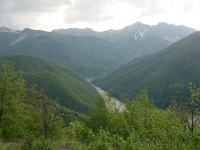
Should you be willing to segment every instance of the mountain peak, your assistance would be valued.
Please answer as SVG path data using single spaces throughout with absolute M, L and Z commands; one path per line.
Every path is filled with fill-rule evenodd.
M 138 25 L 142 25 L 144 24 L 139 21 L 137 21 L 137 22 L 133 24 Z
M 156 25 L 170 25 L 168 23 L 164 22 L 160 22 Z
M 19 30 L 15 30 L 8 28 L 4 26 L 2 27 L 0 27 L 0 32 L 8 32 L 19 33 L 20 31 Z

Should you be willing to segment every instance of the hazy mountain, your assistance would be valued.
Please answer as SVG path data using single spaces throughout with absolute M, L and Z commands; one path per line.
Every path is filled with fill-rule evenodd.
M 134 58 L 150 54 L 157 52 L 165 48 L 175 42 L 187 36 L 195 31 L 194 29 L 183 26 L 177 26 L 172 24 L 162 23 L 157 24 L 152 26 L 137 22 L 137 23 L 127 26 L 120 30 L 110 30 L 101 32 L 97 32 L 87 28 L 85 29 L 62 29 L 54 30 L 51 32 L 56 32 L 64 34 L 67 34 L 75 36 L 90 36 L 97 37 L 113 42 L 117 50 L 122 53 L 122 57 L 123 56 L 127 59 L 125 60 L 130 60 Z
M 155 54 L 135 59 L 127 64 L 124 65 L 118 69 L 107 75 L 97 80 L 92 82 L 113 95 L 117 97 L 122 94 L 130 98 L 134 98 L 139 91 L 145 88 L 148 89 L 149 97 L 154 98 L 155 104 L 161 107 L 165 107 L 169 105 L 171 99 L 171 95 L 172 91 L 169 87 L 169 84 L 176 82 L 184 85 L 184 95 L 188 96 L 188 91 L 189 82 L 195 82 L 195 78 L 198 77 L 199 79 L 200 67 L 200 32 L 196 32 L 177 42 L 163 50 Z
M 76 36 L 92 36 L 97 37 L 98 36 L 98 32 L 95 31 L 89 28 L 81 29 L 74 28 L 71 28 L 67 29 L 60 29 L 54 30 L 51 32 L 56 32 L 62 34 L 66 34 Z
M 74 71 L 66 67 L 38 58 L 30 56 L 14 55 L 0 55 L 0 65 L 2 64 L 3 60 L 7 60 L 12 61 L 15 63 L 15 67 L 14 65 L 15 70 L 22 70 L 23 72 L 23 76 L 27 81 L 27 85 L 33 84 L 37 84 L 38 88 L 38 89 L 42 90 L 41 89 L 45 90 L 46 94 L 54 100 L 55 100 L 61 105 L 76 111 L 85 113 L 89 110 L 92 109 L 95 104 L 96 96 L 97 98 L 97 93 L 95 89 L 79 75 Z
M 15 30 L 8 28 L 7 29 L 4 25 L 3 27 L 0 27 L 0 32 L 6 32 L 17 33 L 21 32 L 19 30 Z
M 117 67 L 121 65 L 124 60 L 120 53 L 118 53 L 111 42 L 103 40 L 98 38 L 92 37 L 79 37 L 49 32 L 40 31 L 38 30 L 25 29 L 19 33 L 0 32 L 0 54 L 22 54 L 31 55 L 43 58 L 69 67 L 73 69 L 82 75 L 86 77 L 92 77 L 101 75 L 107 73 Z
M 172 42 L 175 42 L 185 37 L 193 32 L 197 31 L 196 30 L 185 26 L 177 26 L 172 24 L 168 24 L 163 22 L 159 23 L 156 25 L 151 26 L 140 22 L 137 22 L 133 24 L 125 27 L 119 30 L 109 30 L 101 32 L 98 32 L 93 30 L 89 28 L 81 29 L 76 28 L 62 29 L 58 29 L 51 31 L 53 32 L 57 32 L 63 34 L 67 34 L 75 36 L 91 36 L 100 37 L 107 40 L 115 42 L 118 41 L 126 41 L 132 39 L 138 40 L 142 40 L 148 37 L 153 36 L 157 36 L 161 38 L 165 39 Z
M 195 30 L 187 27 L 181 26 L 170 25 L 165 23 L 160 23 L 154 26 L 146 25 L 139 22 L 119 30 L 110 30 L 102 32 L 97 32 L 92 30 L 88 28 L 84 29 L 75 29 L 57 30 L 53 32 L 46 32 L 37 30 L 25 29 L 19 32 L 0 32 L 0 54 L 22 54 L 31 55 L 43 58 L 60 64 L 71 68 L 85 77 L 91 77 L 100 76 L 109 72 L 123 64 L 135 58 L 150 54 L 155 53 L 165 48 L 170 45 L 175 41 L 179 40 L 190 33 L 194 32 Z M 3 27 L 2 26 L 2 31 L 14 31 L 14 30 Z M 59 34 L 54 32 L 64 33 L 68 34 Z

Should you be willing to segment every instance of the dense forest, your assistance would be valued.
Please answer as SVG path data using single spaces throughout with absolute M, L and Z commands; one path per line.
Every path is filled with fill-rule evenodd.
M 188 90 L 188 82 L 195 82 L 196 78 L 199 78 L 200 68 L 199 69 L 200 57 L 200 32 L 196 32 L 177 42 L 157 53 L 143 57 L 138 58 L 133 60 L 113 71 L 100 78 L 96 78 L 93 82 L 93 84 L 99 87 L 108 92 L 113 96 L 117 98 L 122 94 L 129 98 L 136 97 L 137 93 L 139 93 L 141 89 L 147 89 L 150 97 L 154 99 L 154 104 L 160 108 L 165 109 L 170 105 L 171 93 L 169 86 L 169 84 L 176 82 L 184 86 L 181 90 L 184 97 L 190 97 L 190 94 Z
M 25 79 L 27 85 L 32 85 L 36 84 L 38 89 L 41 89 L 45 90 L 45 94 L 54 99 L 62 106 L 66 107 L 77 112 L 86 113 L 94 107 L 97 94 L 96 90 L 82 77 L 77 73 L 71 69 L 66 67 L 37 57 L 22 55 L 0 55 L 0 67 L 4 60 L 12 61 L 15 65 L 13 66 L 16 71 L 23 71 L 23 79 Z
M 150 149 L 154 150 L 159 149 L 170 149 L 174 150 L 193 149 L 200 149 L 200 144 L 199 107 L 200 90 L 197 86 L 190 83 L 189 88 L 191 95 L 186 102 L 183 102 L 181 95 L 177 90 L 181 85 L 177 83 L 171 84 L 170 86 L 174 95 L 171 100 L 171 104 L 168 109 L 163 110 L 158 108 L 153 105 L 153 99 L 149 99 L 146 90 L 142 90 L 135 99 L 130 99 L 121 97 L 121 101 L 125 103 L 127 109 L 108 109 L 104 103 L 110 99 L 104 100 L 100 95 L 96 101 L 96 106 L 94 110 L 89 112 L 87 116 L 82 114 L 73 112 L 66 108 L 60 106 L 46 95 L 44 90 L 38 90 L 35 86 L 26 85 L 26 82 L 23 78 L 23 73 L 20 71 L 15 71 L 13 67 L 13 63 L 9 61 L 5 61 L 1 67 L 0 90 L 0 149 L 5 150 L 52 150 L 60 149 L 101 150 L 119 150 Z

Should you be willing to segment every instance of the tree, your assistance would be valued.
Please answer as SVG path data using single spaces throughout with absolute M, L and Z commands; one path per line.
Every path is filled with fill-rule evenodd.
M 94 111 L 89 114 L 89 118 L 87 122 L 86 121 L 86 126 L 87 126 L 92 129 L 94 133 L 97 133 L 102 127 L 102 129 L 106 129 L 108 126 L 109 120 L 110 122 L 109 117 L 109 112 L 106 106 L 104 99 L 99 95 L 96 102 L 96 107 Z
M 197 86 L 193 86 L 192 82 L 191 84 L 190 82 L 190 86 L 189 89 L 190 87 L 191 96 L 187 104 L 186 105 L 187 116 L 186 120 L 189 131 L 193 134 L 195 128 L 197 124 L 198 122 L 199 124 L 199 118 L 200 112 L 199 114 L 200 107 L 199 102 L 200 90 Z
M 19 106 L 23 103 L 24 98 L 24 94 L 25 88 L 24 89 L 25 82 L 22 78 L 22 73 L 21 71 L 15 72 L 13 66 L 13 62 L 12 62 L 5 60 L 2 66 L 2 69 L 0 75 L 1 75 L 0 86 L 0 129 L 2 133 L 1 133 L 3 138 L 8 139 L 16 137 L 14 136 L 19 136 L 23 133 L 19 131 L 23 130 L 22 129 L 24 124 L 20 120 L 20 111 L 24 108 Z
M 59 107 L 59 105 L 51 100 L 42 92 L 40 95 L 39 100 L 36 102 L 38 103 L 37 108 L 37 113 L 39 117 L 41 125 L 40 126 L 41 133 L 43 134 L 45 140 L 49 139 L 60 138 L 61 135 L 62 137 L 63 119 L 57 114 Z

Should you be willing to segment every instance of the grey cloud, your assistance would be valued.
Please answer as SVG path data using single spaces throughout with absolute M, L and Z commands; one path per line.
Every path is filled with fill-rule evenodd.
M 60 7 L 64 5 L 71 5 L 71 0 L 0 0 L 0 12 L 6 12 L 4 13 L 15 12 L 47 12 L 52 11 L 57 9 L 57 7 Z
M 70 7 L 66 10 L 65 19 L 65 23 L 69 23 L 82 22 L 97 22 L 103 20 L 107 20 L 112 18 L 112 16 L 106 13 L 107 9 L 112 5 L 112 1 L 108 0 L 97 0 L 99 1 L 93 0 L 75 0 L 71 7 Z
M 14 29 L 21 30 L 25 28 L 32 28 L 37 27 L 37 21 L 34 20 L 36 20 L 35 16 L 30 16 L 32 15 L 26 16 L 17 15 L 14 17 L 9 14 L 5 15 L 4 17 L 0 16 L 0 27 L 2 26 L 6 26 L 6 27 Z
M 71 0 L 16 0 L 14 1 L 14 5 L 13 9 L 17 11 L 25 11 L 32 12 L 30 11 L 35 12 L 41 12 L 52 11 L 56 9 L 58 7 L 65 5 L 71 5 Z
M 0 0 L 0 26 L 6 26 L 18 29 L 21 29 L 25 27 L 29 27 L 33 28 L 38 26 L 38 17 L 46 13 L 50 13 L 54 12 L 62 6 L 71 5 L 71 0 Z
M 13 0 L 0 0 L 0 13 L 2 14 L 3 13 L 7 13 L 11 11 L 12 11 L 14 4 Z

